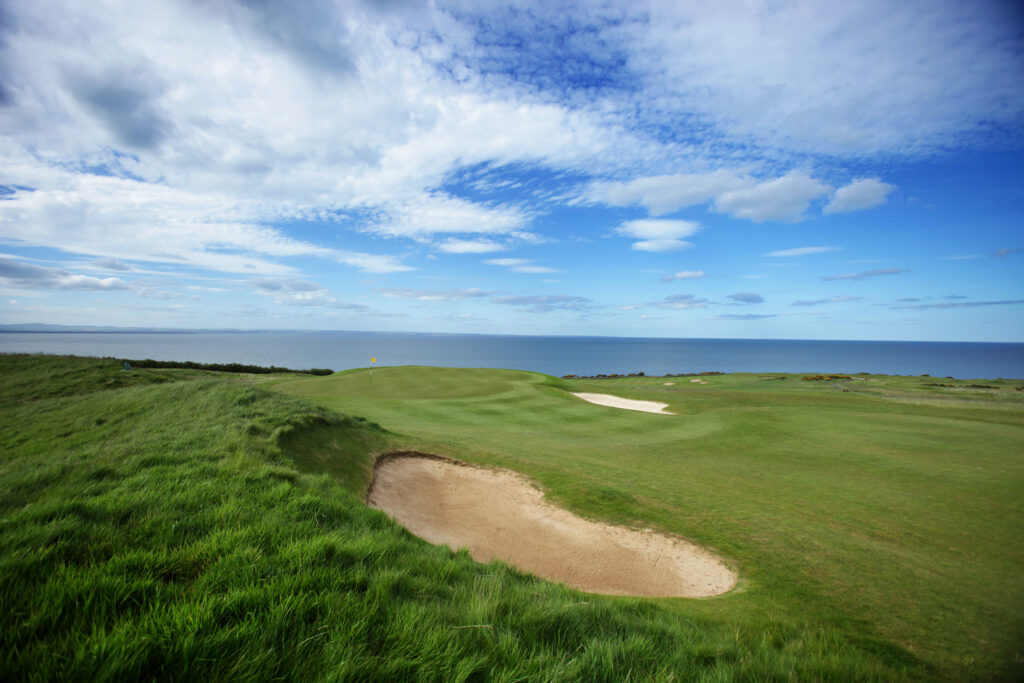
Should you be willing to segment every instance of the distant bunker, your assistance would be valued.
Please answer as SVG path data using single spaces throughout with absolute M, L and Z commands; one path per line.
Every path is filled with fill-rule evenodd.
M 510 471 L 485 469 L 422 453 L 402 452 L 384 456 L 378 460 L 367 501 L 424 540 L 456 549 L 466 548 L 476 561 L 484 563 L 498 559 L 546 579 L 590 593 L 657 597 L 707 597 L 725 593 L 735 585 L 738 576 L 713 554 L 689 542 L 648 531 L 641 531 L 586 520 L 545 501 L 543 493 L 521 476 Z
M 669 404 L 658 402 L 623 398 L 608 394 L 577 392 L 572 395 L 591 403 L 603 406 L 636 411 L 670 415 L 675 414 L 665 409 Z

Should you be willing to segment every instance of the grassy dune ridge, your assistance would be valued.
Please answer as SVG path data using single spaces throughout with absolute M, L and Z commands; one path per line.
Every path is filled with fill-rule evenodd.
M 170 678 L 188 680 L 470 680 L 777 679 L 1011 678 L 1021 674 L 1021 550 L 1021 450 L 1024 410 L 1012 384 L 994 390 L 918 388 L 919 380 L 883 379 L 844 395 L 839 387 L 737 376 L 711 379 L 712 385 L 666 387 L 652 378 L 573 383 L 514 371 L 377 368 L 371 386 L 365 370 L 318 378 L 233 376 L 196 370 L 141 369 L 127 373 L 116 360 L 0 355 L 0 619 L 0 679 L 13 680 Z M 647 600 L 586 595 L 419 541 L 362 502 L 374 460 L 380 453 L 411 448 L 515 469 L 535 478 L 557 500 L 588 516 L 664 529 L 712 546 L 742 572 L 742 589 L 711 600 Z M 647 415 L 591 406 L 567 394 L 567 388 L 669 402 L 678 416 Z

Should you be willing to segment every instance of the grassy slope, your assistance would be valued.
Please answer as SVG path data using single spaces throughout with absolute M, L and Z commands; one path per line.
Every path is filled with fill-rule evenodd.
M 845 639 L 881 638 L 928 662 L 937 674 L 956 678 L 1024 675 L 1020 650 L 1024 627 L 1019 608 L 1024 602 L 1024 503 L 1024 395 L 1014 390 L 1022 382 L 990 381 L 997 389 L 971 389 L 970 382 L 875 376 L 862 381 L 826 382 L 769 379 L 770 375 L 734 375 L 708 378 L 706 387 L 677 378 L 673 387 L 656 378 L 561 382 L 529 373 L 378 367 L 371 386 L 366 371 L 284 383 L 276 387 L 342 411 L 360 414 L 411 437 L 419 447 L 482 463 L 505 466 L 535 477 L 558 499 L 584 514 L 671 531 L 712 546 L 736 564 L 744 580 L 743 591 L 711 601 L 671 601 L 665 606 L 684 619 L 702 617 L 755 628 L 769 614 L 785 623 L 806 619 Z M 620 396 L 668 402 L 678 416 L 649 415 L 594 406 L 571 397 L 564 390 L 611 392 Z M 954 387 L 927 387 L 933 381 Z
M 245 380 L 196 372 L 149 370 L 126 373 L 112 360 L 0 356 L 0 617 L 0 680 L 134 680 L 158 677 L 186 680 L 467 680 L 603 680 L 683 678 L 701 680 L 790 678 L 867 679 L 929 674 L 929 668 L 862 633 L 791 613 L 775 616 L 761 604 L 661 601 L 588 596 L 523 575 L 501 564 L 477 565 L 466 556 L 420 542 L 361 501 L 374 454 L 416 442 L 282 394 L 267 392 Z M 535 376 L 482 374 L 477 379 L 527 407 L 538 388 Z M 606 511 L 657 511 L 642 496 L 622 493 Z M 565 400 L 543 387 L 545 402 Z M 362 406 L 380 412 L 372 399 Z

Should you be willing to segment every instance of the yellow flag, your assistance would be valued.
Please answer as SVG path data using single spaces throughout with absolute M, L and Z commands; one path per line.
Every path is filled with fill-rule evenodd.
M 376 362 L 376 358 L 371 358 L 371 362 L 374 363 Z

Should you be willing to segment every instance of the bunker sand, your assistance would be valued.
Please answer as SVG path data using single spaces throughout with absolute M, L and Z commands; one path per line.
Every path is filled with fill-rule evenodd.
M 666 410 L 668 404 L 659 402 L 621 398 L 617 396 L 606 394 L 580 392 L 572 394 L 588 402 L 603 406 L 645 412 L 670 415 L 675 414 Z
M 704 597 L 722 594 L 734 586 L 738 576 L 708 551 L 684 540 L 586 520 L 545 501 L 542 492 L 514 472 L 480 468 L 418 453 L 397 453 L 378 460 L 368 499 L 370 505 L 382 510 L 416 535 L 434 544 L 444 544 L 454 549 L 467 548 L 474 559 L 485 563 L 497 558 L 536 575 L 590 593 L 660 597 Z

